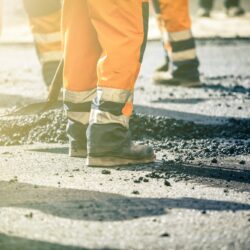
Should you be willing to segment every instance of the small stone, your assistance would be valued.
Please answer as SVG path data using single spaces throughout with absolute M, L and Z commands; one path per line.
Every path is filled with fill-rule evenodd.
M 160 237 L 170 237 L 170 234 L 166 232 L 162 234 L 161 233 Z
M 206 210 L 202 210 L 201 214 L 202 213 L 203 214 L 207 214 L 207 211 Z
M 32 212 L 30 213 L 25 215 L 26 218 L 32 219 L 33 217 L 33 213 Z
M 140 194 L 139 191 L 135 190 L 131 193 L 136 195 Z
M 218 160 L 215 158 L 214 157 L 211 161 L 211 163 L 215 163 L 214 164 L 218 163 Z
M 244 165 L 246 164 L 246 161 L 245 160 L 241 160 L 239 163 L 239 164 Z
M 102 172 L 101 173 L 105 175 L 110 175 L 111 173 L 111 171 L 109 170 L 102 170 Z
M 3 152 L 2 155 L 12 155 L 12 153 L 5 151 L 7 152 Z
M 168 180 L 164 180 L 164 185 L 167 186 L 171 186 L 171 184 Z
M 139 179 L 137 179 L 133 181 L 135 182 L 133 183 L 137 183 L 137 184 L 141 182 Z

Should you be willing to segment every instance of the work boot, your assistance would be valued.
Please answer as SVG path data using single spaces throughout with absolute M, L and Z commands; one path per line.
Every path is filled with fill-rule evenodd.
M 161 83 L 163 79 L 167 79 L 171 78 L 171 74 L 169 69 L 169 65 L 167 62 L 155 70 L 154 74 L 153 75 L 153 79 L 155 83 Z
M 169 64 L 170 63 L 166 62 L 154 71 L 156 72 L 154 73 L 161 72 L 159 73 L 164 72 L 165 72 L 169 70 Z
M 211 13 L 210 14 L 211 10 L 210 9 L 204 8 L 200 8 L 199 10 L 198 8 L 197 15 L 199 17 L 205 17 L 209 18 Z
M 87 154 L 87 146 L 86 133 L 87 125 L 84 125 L 77 122 L 69 119 L 68 122 L 66 129 L 68 138 L 69 140 L 69 156 L 71 157 L 82 158 L 86 158 Z
M 69 155 L 70 157 L 81 158 L 86 158 L 87 156 L 87 149 L 86 145 L 84 145 L 80 146 L 73 142 L 70 142 L 69 147 Z
M 87 162 L 86 164 L 87 166 L 98 167 L 112 167 L 124 165 L 139 164 L 144 164 L 154 162 L 156 157 L 154 153 L 154 151 L 152 147 L 147 145 L 141 145 L 131 142 L 123 147 L 116 150 L 116 151 L 99 154 L 88 154 L 87 158 Z
M 178 86 L 185 87 L 197 87 L 201 86 L 201 83 L 199 78 L 199 74 L 195 73 L 194 75 L 188 76 L 184 76 L 186 75 L 181 76 L 181 74 L 175 74 L 175 71 L 172 75 L 170 71 L 165 71 L 163 66 L 155 71 L 153 78 L 155 83 L 158 84 L 159 84 L 172 87 L 180 87 Z M 163 69 L 161 72 L 160 69 Z
M 227 8 L 226 13 L 229 17 L 236 17 L 244 15 L 245 13 L 244 9 L 242 9 L 242 8 L 238 6 L 233 6 L 235 7 L 231 7 Z
M 172 76 L 169 72 L 164 72 L 161 74 L 162 78 L 160 80 L 158 77 L 157 81 L 155 78 L 155 82 L 158 84 L 159 84 L 171 87 L 185 87 L 189 88 L 200 87 L 201 85 L 201 83 L 199 77 L 188 78 L 182 77 L 176 77 Z

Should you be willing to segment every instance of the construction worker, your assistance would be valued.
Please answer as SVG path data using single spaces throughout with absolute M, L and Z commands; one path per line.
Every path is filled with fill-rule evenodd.
M 243 15 L 245 12 L 240 5 L 240 0 L 225 0 L 224 3 L 226 10 L 226 14 L 230 17 L 234 17 Z M 198 16 L 203 17 L 210 17 L 211 12 L 213 5 L 214 0 L 200 0 L 199 2 L 200 8 L 198 11 Z
M 137 145 L 131 141 L 131 137 L 129 129 L 129 121 L 133 108 L 133 97 L 134 85 L 139 72 L 146 44 L 148 24 L 148 0 L 112 0 L 107 1 L 93 0 L 64 0 L 63 7 L 63 17 L 62 26 L 64 37 L 64 58 L 65 62 L 64 71 L 64 99 L 69 121 L 67 131 L 70 141 L 70 156 L 85 156 L 87 143 L 87 166 L 112 166 L 152 162 L 155 157 L 152 147 L 145 145 Z
M 165 64 L 157 69 L 154 74 L 154 81 L 157 83 L 167 85 L 174 86 L 197 87 L 201 85 L 199 77 L 199 61 L 197 57 L 195 43 L 191 30 L 191 22 L 189 12 L 189 7 L 188 0 L 152 0 L 155 11 L 157 15 L 158 24 L 162 34 L 166 58 Z M 172 61 L 173 66 L 172 68 L 172 72 L 170 72 L 170 61 Z
M 58 66 L 59 62 L 62 57 L 61 32 L 60 33 L 61 25 L 61 0 L 41 0 L 37 1 L 31 0 L 23 0 L 23 4 L 28 16 L 38 56 L 42 66 L 42 71 L 44 80 L 47 86 L 49 87 Z

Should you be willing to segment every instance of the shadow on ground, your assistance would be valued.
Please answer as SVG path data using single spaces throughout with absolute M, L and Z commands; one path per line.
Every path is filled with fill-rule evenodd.
M 144 172 L 147 171 L 146 176 L 144 173 L 141 182 L 143 182 L 143 178 L 156 179 L 160 179 L 167 180 L 175 182 L 188 182 L 196 184 L 209 186 L 216 187 L 225 188 L 227 193 L 230 189 L 239 191 L 244 192 L 242 191 L 250 192 L 250 170 L 238 165 L 238 167 L 235 163 L 233 167 L 220 166 L 219 164 L 208 165 L 200 163 L 187 164 L 183 163 L 177 163 L 173 161 L 165 162 L 164 161 L 156 164 L 151 164 L 147 167 L 143 166 L 133 167 L 132 168 L 124 167 L 119 168 L 119 170 L 124 171 L 140 171 Z
M 41 186 L 36 186 L 24 183 L 12 183 L 1 181 L 0 184 L 0 207 L 23 208 L 27 208 L 41 211 L 58 217 L 69 218 L 75 220 L 106 221 L 120 221 L 151 216 L 158 216 L 166 214 L 166 209 L 178 208 L 183 209 L 189 209 L 215 211 L 231 211 L 250 210 L 250 205 L 246 204 L 233 202 L 216 200 L 198 199 L 186 197 L 174 199 L 175 198 L 146 198 L 128 197 L 121 195 L 109 193 L 93 191 L 74 189 L 60 188 Z
M 192 113 L 166 109 L 164 108 L 153 107 L 141 105 L 135 105 L 135 109 L 136 113 L 139 113 L 147 115 L 155 116 L 159 116 L 173 119 L 190 122 L 200 123 L 209 125 L 225 123 L 232 119 L 242 121 L 249 121 L 250 119 L 248 118 L 240 118 L 221 116 L 213 116 L 209 115 Z M 161 101 L 163 102 L 167 101 L 168 103 L 169 99 L 165 99 Z M 157 100 L 153 102 L 161 102 Z
M 117 170 L 123 171 L 139 171 L 146 172 L 149 178 L 164 179 L 172 179 L 177 182 L 180 181 L 190 181 L 194 183 L 210 186 L 227 188 L 236 190 L 241 191 L 250 191 L 250 171 L 245 165 L 241 165 L 236 162 L 232 164 L 234 166 L 219 165 L 218 163 L 209 165 L 207 163 L 203 163 L 201 158 L 201 162 L 191 163 L 187 164 L 182 162 L 174 161 L 168 161 L 164 160 L 154 163 L 146 165 L 140 166 L 118 167 Z M 68 147 L 56 147 L 54 148 L 40 148 L 32 149 L 29 151 L 40 153 L 63 154 L 68 154 Z
M 93 249 L 81 247 L 72 246 L 64 245 L 42 241 L 27 239 L 19 237 L 12 236 L 0 233 L 0 249 L 3 250 L 112 250 L 109 248 Z
M 232 93 L 230 94 L 236 93 L 245 94 L 250 93 L 250 88 L 245 87 L 241 85 L 230 86 L 226 86 L 221 84 L 212 84 L 206 83 L 208 84 L 203 84 L 203 89 L 207 90 L 211 90 L 225 92 Z
M 40 148 L 28 150 L 32 152 L 45 153 L 58 154 L 67 155 L 68 153 L 68 149 L 69 151 L 68 147 L 58 147 L 53 148 Z
M 204 102 L 208 100 L 209 99 L 201 98 L 180 98 L 182 99 L 176 98 L 160 98 L 154 101 L 151 102 L 154 103 L 164 103 L 181 104 L 195 104 Z
M 4 94 L 0 94 L 0 107 L 9 108 L 10 108 L 16 105 L 22 105 L 26 103 L 31 103 L 39 101 L 37 99 L 25 96 L 17 95 Z
M 224 123 L 231 117 L 213 116 L 191 113 L 165 109 L 163 108 L 158 108 L 147 106 L 139 105 L 135 105 L 135 112 L 143 114 L 148 115 L 165 117 L 184 121 L 189 121 L 201 123 L 210 124 Z

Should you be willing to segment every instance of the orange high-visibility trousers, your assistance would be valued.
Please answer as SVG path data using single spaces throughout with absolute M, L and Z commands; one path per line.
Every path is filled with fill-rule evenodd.
M 80 134 L 72 130 L 77 130 L 80 126 L 85 127 L 89 124 L 88 141 L 91 143 L 90 148 L 97 150 L 97 143 L 99 149 L 115 147 L 124 140 L 126 140 L 129 123 L 129 118 L 133 109 L 133 94 L 135 82 L 138 75 L 146 43 L 148 12 L 148 2 L 144 0 L 111 0 L 107 1 L 93 0 L 64 0 L 63 7 L 63 15 L 62 26 L 64 37 L 64 86 L 65 90 L 64 97 L 68 117 L 71 125 L 67 128 L 72 140 L 78 140 L 75 135 Z M 80 145 L 83 138 L 79 138 Z M 104 148 L 102 143 L 106 143 Z M 90 115 L 91 102 L 92 107 Z
M 38 1 L 30 0 L 23 0 L 24 6 L 29 18 L 31 29 L 39 56 L 42 63 L 50 61 L 56 61 L 60 60 L 62 55 L 61 36 L 60 30 L 61 28 L 61 9 L 60 0 L 42 0 Z
M 61 39 L 62 41 L 61 30 L 61 0 L 41 0 L 37 1 L 31 0 L 23 0 L 23 4 L 28 16 L 38 56 L 43 68 L 43 72 L 44 80 L 48 86 L 51 82 L 52 78 L 53 78 L 59 62 L 62 57 L 62 46 Z
M 177 68 L 176 72 L 178 71 L 184 75 L 188 75 L 191 77 L 197 77 L 199 74 L 198 69 L 199 63 L 197 58 L 195 46 L 195 42 L 191 30 L 191 21 L 189 11 L 189 4 L 188 0 L 152 0 L 155 8 L 160 29 L 162 33 L 164 45 L 168 55 L 170 57 Z

